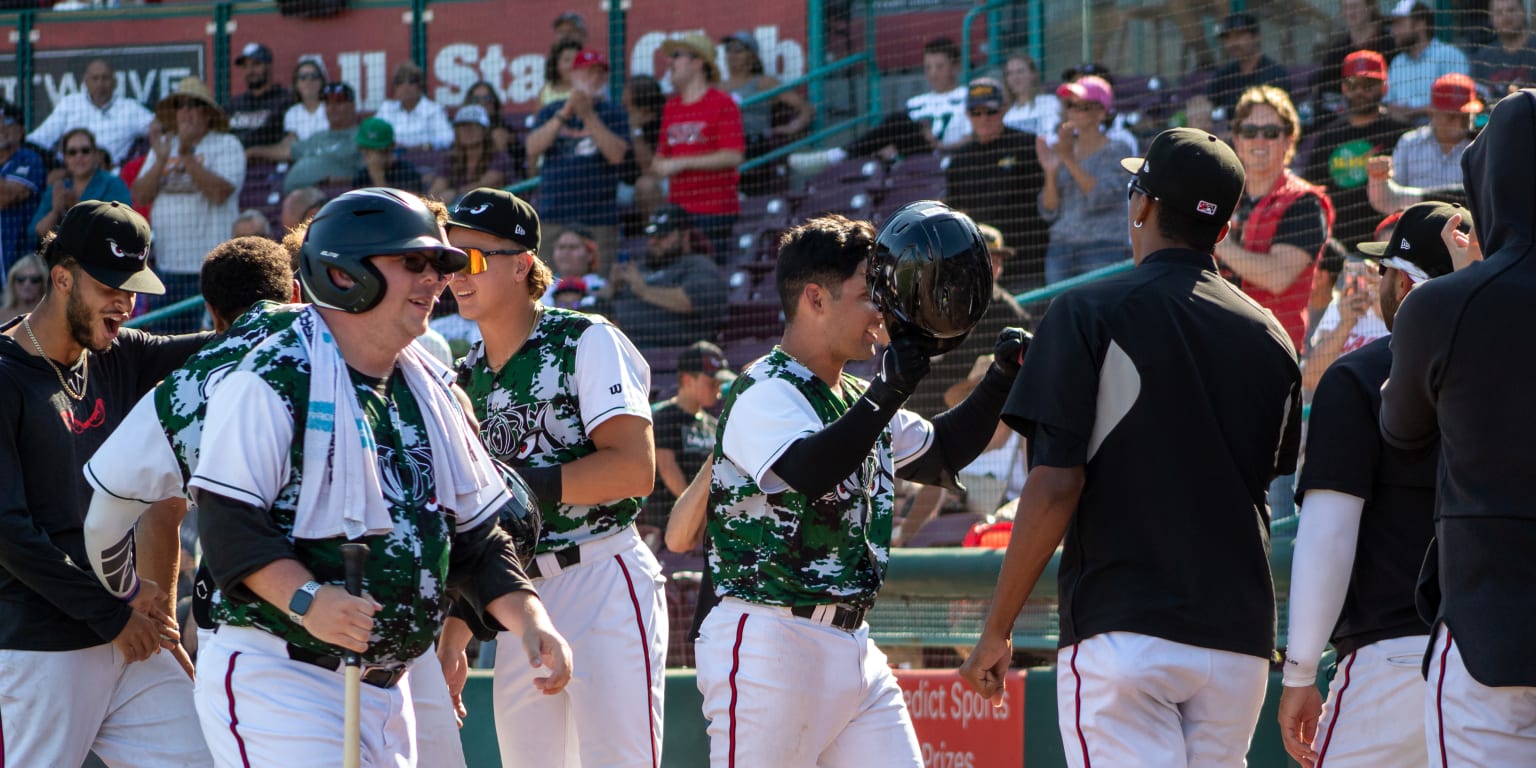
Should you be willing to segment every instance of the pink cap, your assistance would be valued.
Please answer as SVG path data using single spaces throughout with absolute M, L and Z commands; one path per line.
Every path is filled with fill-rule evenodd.
M 1073 98 L 1100 103 L 1108 111 L 1112 110 L 1113 94 L 1111 86 L 1104 80 L 1097 76 L 1089 75 L 1072 82 L 1061 85 L 1057 90 L 1057 96 L 1061 98 Z

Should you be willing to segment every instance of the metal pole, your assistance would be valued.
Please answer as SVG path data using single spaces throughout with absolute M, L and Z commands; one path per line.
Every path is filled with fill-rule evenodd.
M 610 69 L 609 89 L 613 99 L 619 100 L 627 77 L 627 62 L 625 57 L 627 48 L 627 16 L 624 1 L 612 0 L 608 4 L 608 29 Z
M 868 114 L 872 125 L 883 117 L 880 87 L 881 77 L 878 64 L 877 49 L 875 7 L 874 0 L 865 0 L 865 43 L 869 60 L 866 65 L 869 106 Z
M 1003 37 L 1002 33 L 1003 23 L 1001 5 L 995 7 L 987 14 L 988 32 L 988 68 L 999 68 L 1004 64 Z
M 411 60 L 424 71 L 428 71 L 427 33 L 426 28 L 430 15 L 427 9 L 428 0 L 412 0 L 411 7 L 412 20 L 411 29 Z
M 1080 41 L 1080 61 L 1086 63 L 1091 61 L 1091 46 L 1090 42 L 1091 26 L 1090 0 L 1081 0 L 1080 6 L 1081 24 L 1082 31 Z
M 18 35 L 16 52 L 18 71 L 18 87 L 17 98 L 23 111 L 24 122 L 25 126 L 32 126 L 33 108 L 33 46 L 32 37 L 35 19 L 35 11 L 24 11 L 19 15 L 17 31 Z
M 230 46 L 229 23 L 232 17 L 232 3 L 222 2 L 214 6 L 213 60 L 212 82 L 216 101 L 221 104 L 228 103 L 231 91 L 230 78 Z
M 1045 24 L 1044 19 L 1044 0 L 1031 0 L 1029 6 L 1029 45 L 1030 53 L 1039 71 L 1045 71 L 1043 36 Z
M 808 0 L 807 5 L 807 72 L 821 67 L 826 62 L 826 47 L 825 10 L 823 0 Z M 824 84 L 821 77 L 808 82 L 808 94 L 810 102 L 818 108 L 809 129 L 813 132 L 819 131 L 823 124 L 824 106 Z

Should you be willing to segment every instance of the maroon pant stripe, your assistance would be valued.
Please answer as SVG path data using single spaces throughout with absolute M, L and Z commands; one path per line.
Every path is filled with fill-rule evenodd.
M 236 713 L 235 698 L 232 683 L 232 677 L 235 670 L 236 661 L 241 652 L 234 652 L 230 657 L 225 682 L 226 695 L 229 705 L 230 727 L 231 732 L 236 741 L 244 768 L 251 768 L 244 741 L 238 730 L 238 719 Z
M 642 655 L 646 674 L 645 683 L 647 702 L 647 711 L 650 724 L 652 767 L 659 768 L 659 754 L 653 705 L 652 670 L 650 646 L 642 611 L 632 578 L 621 556 L 615 554 L 614 558 L 624 576 L 635 613 Z
M 3 718 L 3 712 L 0 712 L 0 768 L 4 768 L 6 763 L 5 756 L 4 723 Z
M 739 620 L 733 650 L 733 662 L 729 678 L 731 695 L 728 713 L 729 731 L 729 747 L 728 764 L 729 768 L 735 768 L 736 744 L 736 707 L 738 699 L 738 691 L 736 683 L 736 678 L 740 665 L 740 650 L 743 639 L 747 615 L 743 614 Z
M 1084 767 L 1091 768 L 1091 762 L 1084 732 L 1081 724 L 1082 696 L 1082 686 L 1081 677 L 1078 672 L 1076 662 L 1080 643 L 1073 646 L 1072 654 L 1070 658 L 1070 667 L 1074 676 L 1075 682 L 1075 724 L 1082 755 Z
M 1350 684 L 1352 664 L 1356 657 L 1355 653 L 1351 653 L 1345 663 L 1343 674 L 1343 681 L 1335 697 L 1332 717 L 1321 747 L 1318 751 L 1318 756 L 1315 768 L 1322 768 L 1334 729 L 1342 715 L 1342 707 L 1345 693 Z
M 1436 706 L 1438 737 L 1442 766 L 1449 766 L 1445 739 L 1445 731 L 1443 709 L 1443 692 L 1446 674 L 1446 666 L 1447 658 L 1452 642 L 1451 631 L 1448 626 L 1444 629 L 1446 633 L 1445 644 L 1440 657 L 1440 671 L 1436 693 Z

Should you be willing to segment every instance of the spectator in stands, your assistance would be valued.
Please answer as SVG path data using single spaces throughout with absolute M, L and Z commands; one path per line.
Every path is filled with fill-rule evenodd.
M 505 152 L 495 149 L 489 116 L 484 108 L 472 104 L 458 108 L 454 118 L 455 140 L 450 149 L 446 173 L 436 176 L 431 183 L 429 195 L 440 200 L 453 200 L 463 193 L 478 187 L 502 187 L 521 177 L 520 164 Z
M 607 283 L 598 271 L 600 267 L 599 246 L 589 231 L 579 227 L 567 227 L 556 239 L 552 250 L 551 267 L 558 280 L 577 279 L 581 281 L 584 293 L 577 305 L 584 311 L 594 303 L 596 295 Z M 554 295 L 558 290 L 557 286 L 552 285 L 543 298 L 545 305 L 554 306 Z
M 693 251 L 693 230 L 688 212 L 678 205 L 669 203 L 655 211 L 646 229 L 648 239 L 645 272 L 633 261 L 614 263 L 608 283 L 600 293 L 600 310 L 606 301 L 606 313 L 640 349 L 684 345 L 701 338 L 711 338 L 719 328 L 726 315 L 726 281 L 711 259 Z
M 281 219 L 280 223 L 285 233 L 299 226 L 313 217 L 328 199 L 325 193 L 317 187 L 310 186 L 297 189 L 286 195 L 282 203 L 280 213 Z
M 1037 202 L 1041 217 L 1050 224 L 1045 260 L 1046 282 L 1055 283 L 1129 258 L 1129 247 L 1124 229 L 1123 173 L 1118 161 L 1135 153 L 1133 148 L 1106 136 L 1113 96 L 1112 89 L 1102 78 L 1089 75 L 1059 87 L 1065 118 L 1058 130 L 1054 148 L 1043 136 L 1036 139 L 1037 154 L 1044 173 L 1044 183 Z
M 1341 19 L 1344 28 L 1326 42 L 1314 59 L 1318 67 L 1311 86 L 1327 111 L 1342 111 L 1347 109 L 1342 97 L 1342 71 L 1346 57 L 1358 51 L 1373 51 L 1382 55 L 1385 60 L 1390 60 L 1396 53 L 1391 36 L 1376 0 L 1340 0 Z
M 262 212 L 253 208 L 242 210 L 238 215 L 231 231 L 231 237 L 235 238 L 247 236 L 253 236 L 271 239 L 272 233 L 269 219 Z
M 1042 90 L 1038 66 L 1032 57 L 1025 53 L 1019 52 L 1009 56 L 1005 63 L 1004 79 L 1011 105 L 1003 118 L 1003 124 L 1012 129 L 1035 135 L 1045 135 L 1054 133 L 1061 120 L 1060 101 L 1054 94 Z
M 1311 184 L 1290 172 L 1300 129 L 1299 118 L 1287 92 L 1271 86 L 1259 86 L 1244 93 L 1235 107 L 1232 132 L 1234 148 L 1246 172 L 1246 193 L 1239 202 L 1231 234 L 1216 244 L 1215 255 L 1222 266 L 1239 278 L 1241 289 L 1271 312 L 1288 333 L 1296 352 L 1303 351 L 1308 318 L 1307 309 L 1316 265 L 1330 234 L 1333 218 L 1332 204 L 1323 188 Z
M 1519 88 L 1536 84 L 1536 36 L 1531 33 L 1528 13 L 1522 0 L 1489 0 L 1489 14 L 1496 37 L 1494 41 L 1473 51 L 1471 58 L 1471 73 L 1490 106 L 1506 95 Z
M 625 86 L 622 98 L 622 105 L 628 117 L 630 126 L 630 148 L 620 172 L 621 181 L 634 187 L 634 204 L 643 222 L 665 199 L 666 193 L 662 179 L 650 172 L 651 163 L 660 144 L 661 116 L 666 98 L 657 79 L 647 75 L 637 75 L 629 79 Z
M 545 81 L 540 93 L 540 105 L 546 105 L 569 98 L 571 84 L 570 76 L 578 53 L 583 49 L 583 44 L 571 39 L 556 39 L 546 59 L 545 70 Z
M 445 150 L 453 143 L 453 129 L 443 107 L 425 96 L 426 73 L 413 62 L 405 61 L 396 66 L 392 80 L 394 99 L 384 101 L 374 116 L 388 121 L 394 129 L 396 142 L 401 148 Z
M 678 387 L 676 395 L 651 406 L 658 482 L 641 511 L 638 522 L 664 530 L 673 504 L 714 451 L 718 420 L 709 412 L 720 400 L 722 386 L 737 379 L 722 350 L 708 341 L 698 341 L 683 351 L 677 358 Z
M 991 78 L 979 78 L 970 83 L 967 99 L 968 116 L 971 126 L 969 140 L 953 152 L 945 172 L 947 204 L 966 213 L 974 220 L 989 222 L 997 226 L 1008 241 L 1023 246 L 1018 253 L 1008 248 L 1009 255 L 1014 261 L 1008 265 L 1011 287 L 1038 287 L 1042 284 L 1048 228 L 1038 213 L 1037 200 L 1044 183 L 1044 172 L 1037 156 L 1035 135 L 1005 126 L 1004 112 L 1008 106 L 1002 84 Z
M 486 81 L 477 81 L 466 91 L 463 106 L 476 105 L 484 109 L 489 119 L 493 144 L 497 151 L 507 153 L 516 160 L 525 156 L 525 151 L 515 131 L 507 123 L 502 111 L 501 100 L 494 86 Z
M 1099 78 L 1113 90 L 1114 80 L 1112 73 L 1103 65 L 1095 63 L 1090 63 L 1069 69 L 1063 71 L 1061 80 L 1063 84 L 1075 82 L 1085 77 L 1092 76 Z M 1103 132 L 1112 141 L 1117 141 L 1134 149 L 1140 147 L 1137 138 L 1130 130 L 1124 114 L 1114 113 L 1112 108 L 1111 122 Z M 1056 141 L 1059 124 L 1042 134 L 1053 147 Z M 1204 99 L 1203 95 L 1195 98 Z M 1058 96 L 1058 106 L 1061 101 Z
M 353 187 L 390 187 L 420 194 L 426 186 L 421 175 L 414 165 L 401 159 L 396 150 L 393 128 L 388 122 L 375 116 L 360 122 L 356 135 L 355 143 L 363 159 L 363 168 L 354 175 L 352 182 Z
M 66 133 L 61 141 L 67 175 L 46 189 L 40 197 L 31 221 L 32 231 L 37 238 L 41 238 L 53 229 L 68 209 L 81 200 L 101 200 L 131 203 L 129 189 L 122 179 L 104 170 L 100 151 L 91 132 L 84 128 L 77 128 Z
M 342 81 L 326 84 L 323 90 L 329 129 L 292 144 L 287 158 L 292 163 L 284 179 L 285 193 L 302 187 L 330 183 L 347 184 L 363 166 L 361 154 L 355 143 L 358 126 L 355 95 L 351 87 Z
M 42 297 L 44 292 L 44 284 L 49 270 L 39 255 L 34 253 L 23 256 L 5 274 L 3 290 L 0 290 L 0 324 L 6 323 L 17 316 L 31 311 Z
M 322 94 L 326 81 L 326 73 L 322 62 L 312 58 L 304 58 L 299 61 L 293 72 L 293 87 L 297 100 L 284 114 L 284 136 L 291 136 L 293 141 L 301 141 L 313 135 L 330 129 Z
M 200 79 L 190 75 L 179 83 L 176 92 L 158 102 L 157 118 L 167 131 L 152 149 L 132 188 L 132 197 L 141 204 L 151 206 L 150 222 L 155 232 L 154 251 L 157 272 L 166 288 L 161 305 L 168 305 L 200 293 L 200 268 L 207 253 L 228 238 L 238 211 L 239 191 L 245 179 L 246 155 L 238 140 L 228 133 L 229 120 Z M 194 330 L 200 315 L 185 314 L 167 321 L 177 326 L 166 330 L 176 332 Z
M 1205 94 L 1213 107 L 1229 115 L 1240 96 L 1250 88 L 1261 85 L 1271 85 L 1283 88 L 1288 87 L 1289 77 L 1285 69 L 1264 54 L 1261 33 L 1257 19 L 1250 13 L 1235 13 L 1228 16 L 1219 27 L 1218 32 L 1224 52 L 1229 60 L 1207 84 Z
M 1336 218 L 1333 235 L 1347 253 L 1353 253 L 1356 245 L 1370 238 L 1380 216 L 1370 204 L 1367 189 L 1367 165 L 1370 157 L 1388 155 L 1409 126 L 1390 116 L 1382 107 L 1382 99 L 1387 87 L 1387 65 L 1384 57 L 1377 51 L 1354 51 L 1342 63 L 1342 91 L 1348 105 L 1348 111 L 1321 129 L 1309 157 L 1306 179 L 1325 188 L 1335 208 Z M 1337 267 L 1329 271 L 1337 275 Z
M 1302 362 L 1302 390 L 1309 395 L 1314 391 L 1327 368 L 1341 355 L 1351 352 L 1389 332 L 1379 312 L 1379 290 L 1380 274 L 1357 256 L 1346 261 L 1342 269 L 1344 278 L 1336 296 L 1330 289 L 1331 301 L 1311 335 L 1310 346 Z M 1398 214 L 1383 221 L 1384 226 L 1376 229 L 1382 239 L 1389 239 Z
M 720 40 L 726 53 L 726 63 L 729 76 L 718 87 L 733 98 L 741 109 L 746 148 L 745 156 L 748 161 L 780 146 L 808 130 L 815 115 L 815 107 L 796 89 L 782 92 L 772 99 L 744 105 L 745 101 L 757 94 L 778 87 L 779 81 L 765 72 L 757 41 L 750 31 L 740 30 Z M 743 192 L 749 195 L 765 192 L 773 178 L 774 166 L 763 165 L 744 174 L 741 183 Z
M 966 87 L 958 82 L 961 56 L 958 45 L 948 38 L 934 38 L 925 45 L 923 58 L 924 74 L 930 90 L 906 100 L 906 112 L 887 115 L 878 126 L 849 142 L 845 147 L 798 153 L 789 156 L 788 165 L 797 173 L 811 175 L 824 168 L 852 157 L 877 156 L 888 162 L 904 156 L 911 156 L 956 147 L 965 139 L 970 126 L 965 116 Z
M 662 142 L 649 168 L 658 177 L 669 179 L 667 200 L 687 210 L 694 224 L 710 239 L 716 261 L 723 261 L 728 254 L 732 228 L 739 212 L 737 167 L 744 161 L 745 143 L 740 110 L 731 98 L 713 86 L 720 81 L 713 42 L 701 34 L 690 33 L 663 43 L 660 53 L 670 59 L 670 71 L 674 92 L 662 109 Z
M 38 205 L 38 196 L 45 188 L 45 172 L 42 159 L 38 153 L 24 146 L 25 132 L 22 110 L 8 102 L 0 100 L 0 253 L 3 257 L 3 269 L 7 270 L 23 256 L 36 250 L 37 236 L 29 225 Z
M 1390 158 L 1373 158 L 1368 165 L 1368 193 L 1371 204 L 1381 215 L 1390 214 L 1425 199 L 1464 200 L 1461 156 L 1471 141 L 1474 119 L 1485 107 L 1477 97 L 1474 82 L 1465 75 L 1451 74 L 1440 77 L 1433 85 L 1429 125 L 1412 130 L 1401 136 Z
M 1435 38 L 1434 12 L 1420 0 L 1400 0 L 1392 11 L 1391 29 L 1394 43 L 1401 51 L 1391 60 L 1388 77 L 1388 91 L 1385 97 L 1386 106 L 1398 117 L 1421 124 L 1430 106 L 1432 85 L 1438 78 L 1451 73 L 1466 75 L 1471 71 L 1466 55 L 1458 49 Z
M 527 137 L 527 157 L 530 165 L 542 161 L 540 219 L 553 233 L 570 226 L 582 226 L 595 236 L 605 259 L 617 249 L 619 219 L 616 199 L 620 170 L 628 151 L 629 124 L 624 111 L 608 97 L 606 85 L 608 66 L 607 57 L 597 51 L 580 51 L 571 71 L 572 85 L 568 98 L 546 104 L 535 119 L 537 126 Z
M 588 33 L 584 18 L 578 13 L 571 11 L 567 11 L 558 15 L 552 25 L 557 40 L 568 40 L 576 42 L 579 48 L 585 45 Z
M 60 98 L 48 118 L 29 135 L 29 141 L 51 149 L 67 130 L 81 127 L 88 128 L 97 139 L 99 145 L 110 155 L 112 164 L 120 164 L 127 159 L 136 139 L 145 136 L 154 115 L 139 102 L 115 96 L 118 81 L 110 63 L 104 59 L 94 59 L 87 64 L 83 78 L 85 90 Z
M 284 123 L 287 110 L 294 102 L 294 93 L 272 78 L 273 56 L 271 49 L 261 43 L 251 42 L 244 47 L 234 63 L 245 70 L 244 75 L 247 90 L 231 99 L 224 109 L 229 116 L 230 132 L 248 150 L 248 157 L 260 157 L 261 153 L 249 152 L 255 148 L 279 144 L 285 136 Z

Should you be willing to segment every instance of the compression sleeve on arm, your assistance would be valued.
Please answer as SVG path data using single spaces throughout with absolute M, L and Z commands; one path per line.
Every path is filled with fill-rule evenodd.
M 875 381 L 847 412 L 825 428 L 792 443 L 772 466 L 773 472 L 794 490 L 810 498 L 819 498 L 854 473 L 862 466 L 882 431 L 898 411 L 899 398 L 893 405 L 880 382 Z
M 244 602 L 257 602 L 261 599 L 242 584 L 244 579 L 272 562 L 285 559 L 298 559 L 285 533 L 278 528 L 267 510 L 202 489 L 194 489 L 198 511 L 198 529 L 206 564 L 216 583 L 226 596 Z
M 1288 631 L 1283 678 L 1285 687 L 1315 686 L 1319 661 L 1344 604 L 1352 571 L 1364 499 L 1335 491 L 1316 489 L 1305 494 L 1294 548 L 1290 585 Z
M 448 588 L 459 593 L 463 605 L 455 615 L 462 615 L 462 609 L 467 608 L 479 616 L 481 624 L 490 629 L 500 631 L 505 629 L 486 610 L 486 606 L 503 595 L 518 591 L 535 591 L 518 558 L 512 537 L 491 519 L 471 529 L 455 532 L 450 549 Z M 473 630 L 476 622 L 468 622 Z
M 112 594 L 120 599 L 131 600 L 140 585 L 135 566 L 133 531 L 136 523 L 149 505 L 141 501 L 114 496 L 109 493 L 98 490 L 93 493 L 83 529 L 84 542 L 91 566 L 97 577 Z
M 958 489 L 954 477 L 981 454 L 993 437 L 1002 408 L 1009 394 L 1014 378 L 993 366 L 987 372 L 974 390 L 961 403 L 933 418 L 934 442 L 925 452 L 897 471 L 898 476 L 918 483 Z

